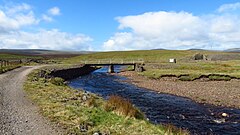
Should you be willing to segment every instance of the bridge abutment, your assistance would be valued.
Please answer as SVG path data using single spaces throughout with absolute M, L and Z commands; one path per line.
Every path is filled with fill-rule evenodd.
M 108 73 L 114 73 L 114 65 L 109 65 Z
M 134 64 L 134 71 L 139 72 L 143 72 L 144 68 L 143 70 L 143 65 L 139 64 Z

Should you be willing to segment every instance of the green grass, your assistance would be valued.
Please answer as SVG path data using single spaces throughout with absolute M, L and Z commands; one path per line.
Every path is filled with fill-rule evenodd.
M 152 67 L 147 67 L 146 71 L 139 74 L 146 76 L 150 78 L 159 79 L 164 76 L 174 75 L 182 80 L 189 80 L 187 81 L 193 80 L 202 76 L 202 75 L 209 76 L 209 77 L 213 74 L 217 74 L 214 76 L 220 76 L 227 75 L 233 78 L 240 78 L 240 61 L 221 61 L 215 62 L 211 61 L 205 62 L 207 61 L 200 61 L 202 62 L 186 63 L 188 62 L 182 63 L 178 63 L 171 67 L 171 64 L 166 63 L 164 64 L 160 64 L 160 67 L 155 69 Z M 226 78 L 224 79 L 217 79 L 220 80 L 230 80 Z M 214 80 L 210 78 L 208 78 L 211 80 Z
M 56 82 L 57 85 L 53 84 L 50 80 L 43 78 L 38 77 L 38 71 L 33 72 L 35 73 L 30 74 L 27 81 L 24 86 L 25 89 L 28 95 L 40 108 L 41 112 L 44 116 L 49 118 L 52 122 L 56 123 L 62 127 L 67 130 L 66 134 L 93 134 L 94 132 L 98 132 L 111 134 L 124 135 L 128 134 L 135 135 L 152 135 L 156 134 L 161 135 L 169 135 L 180 134 L 178 135 L 188 134 L 186 131 L 180 130 L 170 126 L 155 125 L 150 123 L 142 118 L 138 119 L 133 117 L 132 112 L 128 111 L 126 117 L 124 113 L 118 113 L 127 111 L 122 111 L 123 108 L 129 110 L 134 109 L 126 99 L 126 104 L 121 105 L 125 107 L 111 108 L 114 106 L 110 106 L 110 110 L 105 109 L 108 102 L 101 98 L 93 94 L 88 95 L 80 90 L 78 91 L 70 88 L 61 83 L 60 87 Z M 84 132 L 81 132 L 81 128 L 83 130 L 87 128 L 89 129 Z M 57 82 L 63 82 L 61 80 L 57 79 Z M 115 102 L 113 102 L 119 104 L 119 101 Z
M 209 79 L 213 81 L 227 81 L 231 80 L 231 78 L 227 76 L 222 76 L 212 75 L 208 77 L 210 78 Z
M 7 60 L 8 59 L 20 59 L 33 58 L 40 58 L 42 57 L 34 56 L 29 56 L 21 55 L 7 54 L 4 53 L 0 54 L 0 60 L 3 59 Z
M 8 60 L 6 61 L 11 60 L 18 60 L 23 59 L 30 58 L 37 59 L 35 58 L 40 58 L 42 57 L 28 56 L 20 55 L 16 55 L 10 54 L 0 53 L 0 61 L 3 60 Z M 1 66 L 0 64 L 0 74 L 3 73 L 4 73 L 11 70 L 21 66 L 24 64 L 15 63 L 11 63 L 10 61 L 10 65 L 5 66 Z
M 83 55 L 76 57 L 71 58 L 65 61 L 65 63 L 78 63 L 83 60 L 103 60 L 101 59 L 110 60 L 108 59 L 117 60 L 123 60 L 121 59 L 128 60 L 135 60 L 142 59 L 147 63 L 164 62 L 168 62 L 168 59 L 171 58 L 183 58 L 186 56 L 190 56 L 195 53 L 191 51 L 176 51 L 158 50 L 152 50 L 148 51 L 137 51 L 113 52 L 105 52 L 89 54 Z
M 12 66 L 0 67 L 0 74 L 3 73 L 4 73 L 11 70 L 15 69 L 21 66 L 22 65 L 10 65 Z
M 200 53 L 202 53 L 206 55 L 215 54 L 227 54 L 229 53 L 217 52 L 205 51 L 201 51 L 181 50 L 143 50 L 141 51 L 127 51 L 107 52 L 103 52 L 88 54 L 70 58 L 64 61 L 64 63 L 68 63 L 75 64 L 85 60 L 89 61 L 94 60 L 110 60 L 108 59 L 117 60 L 123 60 L 121 59 L 128 60 L 134 60 L 143 59 L 145 63 L 168 63 L 169 59 L 172 58 L 176 58 L 177 60 L 177 62 L 181 62 L 186 61 L 195 54 Z

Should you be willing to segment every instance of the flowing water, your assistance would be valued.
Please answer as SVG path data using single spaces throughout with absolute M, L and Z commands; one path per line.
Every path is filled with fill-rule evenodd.
M 231 108 L 224 108 L 206 105 L 199 104 L 187 98 L 185 98 L 167 94 L 160 94 L 156 92 L 146 89 L 138 87 L 128 83 L 125 81 L 127 78 L 114 75 L 106 74 L 107 68 L 102 68 L 88 75 L 80 77 L 69 82 L 69 86 L 78 89 L 82 89 L 99 95 L 106 99 L 111 95 L 118 95 L 125 98 L 129 99 L 132 103 L 142 111 L 150 121 L 156 124 L 171 124 L 181 128 L 187 129 L 193 134 L 207 134 L 240 135 L 240 110 Z M 229 116 L 225 117 L 221 116 L 223 112 L 228 114 Z M 119 71 L 120 67 L 116 70 Z

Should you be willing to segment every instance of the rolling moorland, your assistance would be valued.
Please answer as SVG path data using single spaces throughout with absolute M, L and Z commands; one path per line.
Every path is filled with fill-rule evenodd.
M 188 132 L 177 129 L 171 126 L 155 126 L 147 122 L 142 116 L 136 115 L 138 111 L 131 107 L 128 101 L 117 97 L 113 97 L 112 100 L 106 101 L 93 94 L 87 101 L 82 101 L 82 97 L 85 93 L 75 91 L 64 84 L 64 80 L 58 78 L 48 79 L 38 76 L 39 71 L 35 71 L 34 73 L 30 74 L 28 80 L 25 84 L 25 89 L 30 98 L 40 107 L 40 112 L 54 123 L 59 124 L 63 128 L 67 129 L 67 133 L 76 133 L 81 134 L 79 126 L 90 128 L 86 133 L 93 133 L 98 131 L 104 133 L 127 134 L 136 134 L 145 131 L 145 134 L 188 134 Z M 142 85 L 138 83 L 134 83 L 134 79 L 140 79 L 135 81 L 142 83 L 146 82 L 165 81 L 179 83 L 201 83 L 201 81 L 209 83 L 214 82 L 231 82 L 240 79 L 240 53 L 236 52 L 223 52 L 215 51 L 193 50 L 180 51 L 160 50 L 150 50 L 148 51 L 109 52 L 91 53 L 73 57 L 52 59 L 53 57 L 44 58 L 43 56 L 29 55 L 26 56 L 9 54 L 1 54 L 0 59 L 24 59 L 28 58 L 35 59 L 40 59 L 46 62 L 37 63 L 38 64 L 46 64 L 47 61 L 57 61 L 55 62 L 48 62 L 48 64 L 57 63 L 64 65 L 80 65 L 85 61 L 108 60 L 119 61 L 123 59 L 128 61 L 135 60 L 143 60 L 145 64 L 144 68 L 145 72 L 137 73 L 129 71 L 121 74 L 132 79 L 131 83 L 135 84 L 139 86 L 154 89 L 154 87 Z M 232 101 L 228 101 L 222 104 L 225 100 L 211 101 L 212 97 L 209 98 L 195 97 L 191 95 L 182 95 L 173 91 L 163 91 L 163 93 L 168 93 L 191 98 L 201 103 L 208 103 L 217 105 L 232 106 Z M 135 110 L 133 114 L 128 111 L 124 112 L 120 104 L 120 108 L 112 108 L 108 106 L 120 102 L 125 101 L 128 107 L 133 109 L 126 109 L 128 110 Z M 178 63 L 169 63 L 169 58 L 175 58 Z M 233 93 L 235 98 L 232 98 L 237 100 L 235 96 L 239 96 L 239 93 Z M 31 62 L 30 65 L 35 65 L 36 62 Z M 235 107 L 239 109 L 238 103 Z M 132 70 L 130 66 L 128 70 Z M 19 66 L 25 65 L 24 64 L 18 65 Z

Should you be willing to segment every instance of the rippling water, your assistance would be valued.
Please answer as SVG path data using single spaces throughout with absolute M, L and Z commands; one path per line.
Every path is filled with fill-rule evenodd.
M 102 68 L 88 75 L 80 77 L 69 82 L 69 86 L 77 89 L 80 88 L 93 93 L 98 94 L 103 97 L 106 98 L 111 95 L 118 95 L 128 99 L 143 112 L 150 121 L 157 124 L 167 124 L 169 123 L 182 128 L 187 129 L 193 134 L 219 134 L 240 135 L 240 109 L 223 108 L 206 105 L 199 104 L 187 98 L 185 98 L 167 94 L 160 94 L 156 92 L 146 89 L 138 87 L 128 83 L 124 82 L 127 78 L 114 75 L 106 74 L 107 68 Z M 228 117 L 224 117 L 220 115 L 224 112 L 230 115 Z M 119 71 L 119 67 L 117 71 Z

